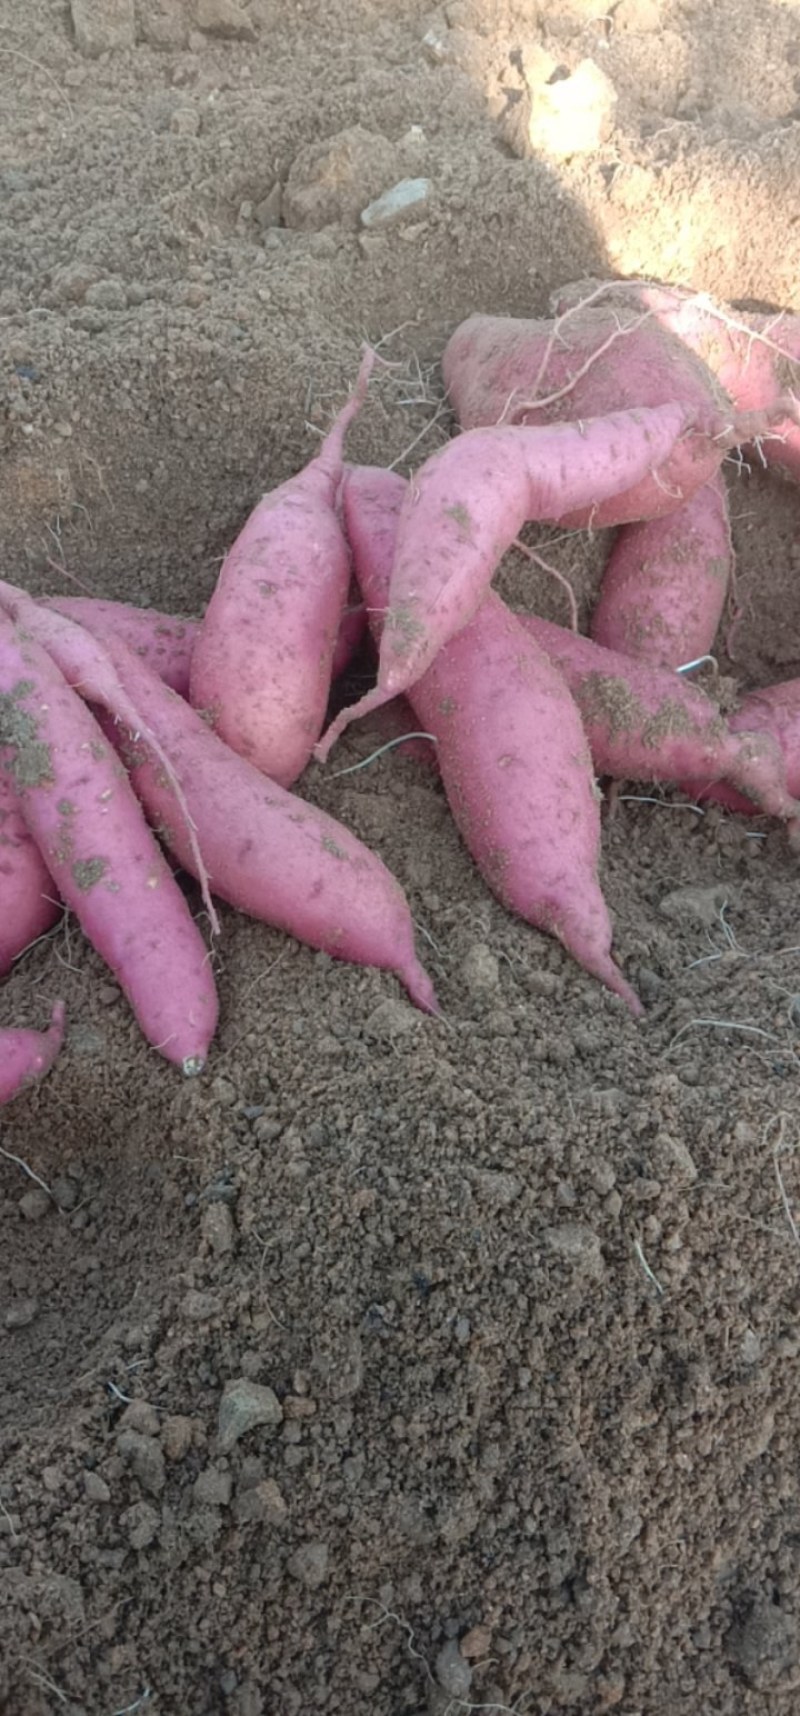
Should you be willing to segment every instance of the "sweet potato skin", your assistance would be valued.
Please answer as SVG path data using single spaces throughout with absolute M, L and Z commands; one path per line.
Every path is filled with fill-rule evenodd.
M 12 755 L 12 775 L 25 821 L 61 896 L 121 985 L 148 1040 L 167 1058 L 191 1073 L 201 1070 L 217 1023 L 217 999 L 205 946 L 183 896 L 151 834 L 128 781 L 92 714 L 43 650 L 4 614 L 0 615 L 0 742 Z
M 730 731 L 748 741 L 755 735 L 779 748 L 785 769 L 788 790 L 793 796 L 800 797 L 800 680 L 796 679 L 778 683 L 749 693 L 729 720 Z M 701 802 L 708 799 L 744 814 L 763 814 L 764 804 L 748 790 L 749 782 L 739 782 L 740 789 L 721 778 L 711 766 L 702 771 L 695 770 L 694 779 L 688 772 L 682 782 L 684 789 Z
M 55 884 L 24 821 L 18 793 L 10 776 L 0 759 L 0 978 L 8 972 L 13 963 L 30 944 L 48 931 L 57 920 L 61 911 Z
M 304 771 L 323 726 L 330 690 L 337 637 L 347 601 L 351 572 L 348 551 L 337 513 L 337 496 L 342 477 L 344 433 L 363 402 L 372 356 L 367 353 L 354 394 L 340 413 L 316 457 L 301 472 L 262 498 L 225 559 L 195 642 L 190 673 L 190 698 L 227 744 L 276 783 L 289 788 Z
M 199 626 L 198 620 L 166 614 L 151 608 L 138 608 L 122 602 L 84 597 L 49 597 L 40 599 L 40 606 L 54 610 L 63 616 L 87 627 L 91 621 L 91 631 L 102 641 L 107 637 L 119 637 L 175 691 L 184 697 L 188 697 L 191 655 Z
M 445 385 L 464 431 L 494 423 L 544 425 L 564 420 L 584 420 L 643 406 L 657 407 L 679 399 L 699 413 L 726 408 L 725 396 L 702 363 L 653 319 L 643 323 L 640 312 L 622 307 L 617 314 L 593 307 L 577 310 L 562 322 L 557 339 L 551 341 L 553 324 L 547 321 L 473 315 L 455 330 L 442 356 Z M 613 494 L 598 494 L 565 507 L 559 521 L 567 528 L 621 524 L 664 516 L 717 472 L 723 454 L 710 439 L 679 438 L 654 465 Z M 560 394 L 552 403 L 537 407 L 534 400 Z M 580 374 L 594 353 L 599 354 L 585 373 Z
M 423 1011 L 438 1012 L 433 986 L 416 956 L 410 912 L 402 890 L 380 859 L 332 817 L 280 787 L 227 747 L 194 710 L 165 687 L 127 648 L 116 640 L 106 645 L 119 677 L 162 744 L 182 785 L 214 893 L 234 906 L 337 958 L 394 971 Z M 123 747 L 133 786 L 166 844 L 186 869 L 195 872 L 186 825 L 162 770 L 151 762 L 146 745 L 134 742 Z
M 668 516 L 622 527 L 609 555 L 591 622 L 591 636 L 600 644 L 659 666 L 676 668 L 711 652 L 725 605 L 733 561 L 726 488 L 719 473 Z
M 472 621 L 451 640 L 407 694 L 421 728 L 437 737 L 436 757 L 452 814 L 467 847 L 491 889 L 505 906 L 561 941 L 574 957 L 640 1014 L 642 1006 L 611 958 L 611 925 L 597 877 L 601 823 L 591 761 L 578 714 L 563 679 L 544 652 L 527 638 L 511 613 L 494 593 L 489 591 Z M 374 631 L 379 636 L 406 483 L 393 473 L 365 468 L 349 472 L 344 489 L 344 513 L 355 566 Z
M 693 777 L 728 782 L 726 803 L 738 792 L 755 799 L 761 811 L 793 824 L 800 811 L 795 792 L 800 785 L 800 766 L 788 776 L 778 735 L 757 724 L 751 703 L 728 720 L 700 689 L 669 670 L 643 663 L 530 614 L 518 614 L 517 619 L 559 666 L 581 711 L 597 775 L 621 779 L 682 784 Z M 800 694 L 794 709 L 794 733 L 800 729 Z
M 340 714 L 314 750 L 321 762 L 349 722 L 409 688 L 429 668 L 439 650 L 474 617 L 502 556 L 528 519 L 558 520 L 572 502 L 614 492 L 659 463 L 691 423 L 691 411 L 674 403 L 654 410 L 624 412 L 581 424 L 557 424 L 548 428 L 504 427 L 470 431 L 437 451 L 413 477 L 400 510 L 384 627 L 380 644 L 377 686 L 358 703 Z
M 0 1030 L 0 1106 L 5 1104 L 45 1076 L 51 1067 L 62 1047 L 65 1025 L 65 1009 L 62 1001 L 54 1003 L 49 1028 L 44 1032 L 18 1028 Z

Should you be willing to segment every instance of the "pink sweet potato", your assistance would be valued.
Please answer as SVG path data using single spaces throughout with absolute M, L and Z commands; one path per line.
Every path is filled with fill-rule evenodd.
M 800 397 L 800 316 L 783 313 L 766 315 L 742 311 L 713 300 L 708 294 L 636 281 L 586 281 L 572 284 L 555 296 L 554 307 L 559 313 L 592 296 L 597 308 L 610 308 L 615 313 L 649 312 L 659 325 L 700 359 L 714 376 L 739 412 L 770 412 L 786 396 Z M 759 444 L 764 461 L 800 481 L 800 429 L 796 417 L 778 415 Z
M 472 621 L 447 643 L 407 695 L 422 729 L 435 735 L 438 764 L 452 814 L 467 847 L 492 891 L 506 907 L 560 940 L 574 958 L 641 1014 L 641 1004 L 611 958 L 611 925 L 598 880 L 600 818 L 592 766 L 580 718 L 562 676 L 494 593 L 489 591 Z M 376 636 L 380 636 L 394 551 L 407 485 L 393 472 L 363 468 L 349 472 L 344 489 L 344 513 L 356 571 Z
M 281 785 L 290 786 L 304 770 L 324 722 L 330 690 L 335 646 L 350 581 L 349 555 L 335 507 L 343 468 L 343 447 L 346 431 L 363 402 L 374 353 L 367 352 L 355 391 L 338 416 L 316 457 L 303 471 L 262 498 L 226 558 L 198 634 L 193 653 L 190 680 L 190 699 L 232 749 Z
M 50 1025 L 46 1032 L 17 1028 L 0 1030 L 0 1105 L 6 1104 L 22 1091 L 43 1077 L 50 1069 L 62 1047 L 65 1024 L 65 1010 L 63 1002 L 59 1001 L 53 1005 Z
M 800 785 L 800 767 L 789 782 L 779 742 L 768 732 L 735 716 L 727 722 L 714 702 L 695 686 L 669 670 L 641 663 L 530 614 L 517 614 L 517 619 L 545 650 L 564 675 L 583 718 L 596 773 L 618 779 L 680 783 L 687 777 L 698 776 L 725 782 L 756 801 L 762 812 L 793 823 L 800 813 L 800 805 L 792 794 Z M 800 723 L 800 696 L 795 717 Z
M 165 614 L 150 608 L 137 608 L 126 603 L 91 598 L 58 596 L 40 599 L 40 606 L 52 609 L 79 624 L 86 625 L 91 619 L 95 636 L 101 639 L 107 636 L 118 636 L 174 690 L 184 697 L 188 696 L 191 655 L 199 624 L 198 620 Z
M 438 1011 L 432 984 L 416 956 L 410 912 L 401 888 L 378 857 L 331 817 L 277 785 L 228 748 L 192 708 L 163 685 L 124 645 L 113 639 L 105 645 L 119 679 L 168 756 L 182 788 L 214 893 L 222 899 L 331 956 L 396 972 L 419 1008 Z M 184 816 L 161 766 L 153 761 L 149 746 L 139 739 L 123 746 L 133 785 L 158 832 L 184 868 L 195 874 L 196 867 Z
M 0 976 L 5 975 L 16 958 L 36 939 L 47 932 L 59 917 L 60 909 L 56 887 L 23 819 L 18 792 L 0 760 Z
M 725 485 L 719 473 L 668 516 L 622 527 L 608 558 L 591 623 L 591 634 L 598 643 L 659 666 L 676 668 L 711 651 L 725 604 L 733 556 Z
M 800 797 L 800 679 L 781 682 L 749 693 L 728 721 L 730 730 L 748 744 L 756 734 L 778 745 L 783 760 L 789 792 Z M 688 777 L 681 783 L 699 802 L 709 799 L 746 814 L 763 813 L 764 805 L 753 792 L 751 781 L 736 781 L 732 787 L 719 768 L 711 762 L 693 779 Z
M 705 366 L 651 319 L 644 321 L 641 312 L 587 308 L 566 315 L 555 334 L 553 322 L 474 315 L 456 329 L 444 352 L 442 363 L 445 384 L 463 430 L 496 423 L 539 425 L 566 420 L 573 422 L 645 406 L 658 407 L 679 400 L 694 411 L 701 427 L 709 413 L 730 411 L 727 401 Z M 725 449 L 707 436 L 680 437 L 664 450 L 660 458 L 616 488 L 571 500 L 562 508 L 560 521 L 568 528 L 612 525 L 658 517 L 672 510 L 717 472 Z
M 189 1074 L 201 1070 L 216 1026 L 217 1000 L 206 948 L 183 896 L 153 838 L 126 777 L 91 713 L 61 674 L 49 655 L 4 614 L 0 614 L 0 745 L 10 748 L 13 759 L 13 775 L 25 820 L 62 897 L 122 987 L 149 1042 Z
M 655 410 L 630 411 L 579 424 L 558 424 L 548 428 L 503 427 L 469 431 L 436 452 L 412 479 L 400 510 L 376 687 L 337 717 L 314 752 L 322 761 L 349 721 L 378 707 L 397 693 L 407 691 L 432 663 L 439 649 L 474 617 L 501 558 L 527 520 L 558 520 L 573 506 L 629 487 L 652 466 L 659 466 L 692 421 L 692 412 L 674 403 Z

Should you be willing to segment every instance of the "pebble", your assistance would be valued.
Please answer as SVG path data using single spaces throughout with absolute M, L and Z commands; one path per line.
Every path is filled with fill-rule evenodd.
M 220 1202 L 208 1205 L 204 1210 L 201 1225 L 203 1238 L 215 1256 L 221 1257 L 230 1253 L 234 1248 L 236 1240 L 236 1231 L 231 1211 L 227 1204 Z
M 492 1636 L 491 1630 L 486 1624 L 480 1623 L 470 1629 L 463 1637 L 460 1642 L 461 1655 L 469 1661 L 478 1660 L 488 1655 L 491 1648 Z
M 569 75 L 551 80 L 559 68 L 556 60 L 544 48 L 534 48 L 524 55 L 524 69 L 527 86 L 526 96 L 509 109 L 502 126 L 505 139 L 514 152 L 523 158 L 544 154 L 561 160 L 592 151 L 608 140 L 613 129 L 617 97 L 613 84 L 597 63 L 589 58 L 582 60 Z
M 283 1416 L 281 1405 L 272 1389 L 242 1377 L 226 1382 L 219 1408 L 218 1421 L 218 1439 L 221 1450 L 227 1452 L 250 1430 L 261 1425 L 275 1426 L 281 1423 Z
M 447 1640 L 437 1653 L 434 1666 L 435 1677 L 438 1684 L 453 1700 L 466 1700 L 470 1690 L 472 1678 L 472 1669 L 463 1656 L 457 1638 L 452 1638 Z
M 361 213 L 361 225 L 368 230 L 394 224 L 407 216 L 418 214 L 429 202 L 432 191 L 432 183 L 427 177 L 401 180 L 366 206 Z
M 309 1589 L 317 1589 L 323 1585 L 328 1578 L 329 1566 L 329 1552 L 326 1544 L 318 1540 L 310 1540 L 300 1547 L 287 1561 L 287 1570 L 292 1577 Z
M 196 21 L 198 29 L 203 33 L 226 40 L 241 41 L 255 41 L 256 32 L 252 21 L 237 0 L 198 0 L 196 11 Z
M 71 12 L 76 45 L 79 51 L 87 57 L 96 57 L 105 52 L 128 48 L 135 46 L 135 19 L 134 0 L 71 0 Z
M 123 1513 L 120 1520 L 132 1548 L 138 1551 L 147 1547 L 157 1538 L 160 1527 L 160 1515 L 150 1504 L 143 1502 L 136 1502 Z
M 65 1212 L 74 1210 L 78 1202 L 79 1190 L 74 1180 L 66 1176 L 59 1176 L 53 1181 L 51 1189 L 54 1200 L 58 1208 Z
M 183 1459 L 190 1449 L 193 1439 L 193 1424 L 191 1418 L 181 1415 L 173 1415 L 165 1419 L 161 1431 L 161 1445 L 166 1459 L 174 1462 Z
M 50 1196 L 42 1188 L 34 1187 L 20 1198 L 18 1207 L 25 1220 L 31 1222 L 36 1222 L 42 1219 L 48 1212 L 51 1206 Z
M 110 1487 L 100 1475 L 92 1471 L 86 1471 L 83 1478 L 84 1492 L 86 1498 L 89 1502 L 101 1504 L 108 1503 L 111 1498 Z
M 121 1431 L 117 1439 L 117 1451 L 130 1467 L 143 1489 L 154 1496 L 160 1494 L 164 1487 L 166 1479 L 164 1454 L 159 1442 L 150 1437 L 131 1430 Z
M 8 1330 L 23 1328 L 31 1324 L 34 1320 L 38 1313 L 39 1307 L 38 1301 L 32 1297 L 23 1297 L 13 1302 L 6 1310 L 4 1320 L 5 1326 Z
M 364 1028 L 364 1035 L 377 1040 L 390 1041 L 407 1033 L 418 1026 L 421 1015 L 404 1002 L 387 996 L 378 1005 L 367 1018 Z

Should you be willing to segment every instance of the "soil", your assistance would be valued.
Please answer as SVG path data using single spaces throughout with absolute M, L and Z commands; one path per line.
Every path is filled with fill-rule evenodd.
M 605 804 L 603 874 L 621 963 L 647 1005 L 638 1024 L 552 942 L 508 916 L 487 891 L 459 842 L 432 769 L 397 749 L 347 777 L 312 767 L 301 788 L 376 848 L 405 885 L 446 1018 L 419 1017 L 389 976 L 333 962 L 227 910 L 217 956 L 222 1022 L 207 1074 L 191 1083 L 149 1051 L 103 966 L 69 923 L 24 957 L 0 994 L 2 1023 L 44 1025 L 56 994 L 68 1003 L 69 1042 L 45 1083 L 3 1113 L 0 1170 L 0 1707 L 7 1716 L 289 1716 L 313 1710 L 386 1716 L 501 1708 L 527 1716 L 698 1716 L 788 1711 L 800 1682 L 800 1096 L 797 865 L 780 830 L 634 786 Z M 0 488 L 4 573 L 33 590 L 80 590 L 199 613 L 225 550 L 258 495 L 303 465 L 352 382 L 365 336 L 389 356 L 349 442 L 353 458 L 411 469 L 449 431 L 437 363 L 449 332 L 471 310 L 542 314 L 553 289 L 588 275 L 645 274 L 716 293 L 740 305 L 800 311 L 800 8 L 795 0 L 455 0 L 437 13 L 413 0 L 72 0 L 0 0 Z M 729 467 L 741 619 L 721 672 L 742 686 L 800 673 L 800 505 L 788 482 Z M 587 58 L 601 109 L 591 148 L 518 154 L 525 73 L 546 55 L 561 81 Z M 587 613 L 608 540 L 539 534 Z M 387 226 L 360 227 L 363 206 L 404 177 L 430 180 L 426 202 Z M 509 559 L 500 587 L 562 620 L 564 592 L 541 571 Z M 351 728 L 336 766 L 368 757 L 382 727 Z

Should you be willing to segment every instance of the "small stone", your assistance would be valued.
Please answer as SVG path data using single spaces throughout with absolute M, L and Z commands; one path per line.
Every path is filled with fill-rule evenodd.
M 600 1240 L 593 1230 L 579 1223 L 566 1223 L 546 1228 L 544 1236 L 547 1244 L 560 1260 L 583 1272 L 597 1276 L 603 1273 L 604 1268 Z
M 432 192 L 432 183 L 428 178 L 403 179 L 371 202 L 361 212 L 361 225 L 369 230 L 394 224 L 408 215 L 418 214 L 428 203 Z
M 123 1431 L 117 1438 L 117 1451 L 130 1467 L 143 1489 L 154 1496 L 160 1494 L 164 1487 L 166 1479 L 164 1454 L 159 1442 L 149 1436 L 133 1431 Z
M 274 1525 L 282 1525 L 288 1517 L 288 1507 L 276 1482 L 270 1478 L 263 1478 L 254 1485 L 238 1490 L 234 1505 L 234 1514 L 238 1523 L 260 1523 Z
M 198 29 L 206 34 L 225 40 L 242 41 L 255 41 L 256 33 L 253 23 L 237 0 L 197 0 L 196 21 Z
M 317 1410 L 317 1402 L 309 1396 L 298 1396 L 288 1396 L 284 1399 L 283 1406 L 284 1415 L 287 1420 L 296 1419 L 306 1419 L 315 1415 Z
M 235 1248 L 236 1232 L 232 1215 L 227 1204 L 219 1202 L 208 1205 L 203 1212 L 201 1227 L 204 1240 L 215 1256 L 225 1256 Z
M 472 1671 L 468 1662 L 463 1656 L 457 1638 L 452 1638 L 447 1640 L 437 1653 L 434 1666 L 435 1677 L 438 1684 L 451 1699 L 466 1701 L 471 1687 Z
M 21 1297 L 12 1303 L 5 1312 L 4 1322 L 6 1328 L 10 1330 L 24 1328 L 33 1322 L 38 1313 L 39 1307 L 38 1301 L 33 1297 Z
M 292 1577 L 309 1589 L 316 1589 L 322 1586 L 328 1578 L 329 1564 L 329 1552 L 326 1544 L 318 1540 L 310 1540 L 299 1548 L 287 1561 L 287 1570 Z
M 486 1625 L 481 1623 L 470 1629 L 462 1638 L 460 1642 L 461 1655 L 468 1661 L 477 1661 L 487 1656 L 491 1650 L 492 1636 L 491 1629 Z
M 797 1622 L 791 1613 L 767 1599 L 760 1599 L 755 1602 L 743 1624 L 729 1632 L 726 1643 L 728 1655 L 738 1667 L 751 1688 L 758 1692 L 777 1692 L 795 1688 L 800 1649 Z
M 281 1405 L 272 1389 L 243 1377 L 226 1383 L 220 1404 L 218 1418 L 218 1439 L 221 1450 L 227 1452 L 246 1434 L 255 1427 L 265 1425 L 273 1427 L 281 1423 L 283 1416 Z
M 153 1437 L 159 1435 L 160 1423 L 157 1411 L 150 1403 L 144 1400 L 138 1399 L 133 1401 L 127 1406 L 122 1414 L 117 1427 L 118 1432 L 127 1431 L 132 1431 L 142 1435 Z
M 617 95 L 609 78 L 592 59 L 583 59 L 572 72 L 561 75 L 564 70 L 545 49 L 532 49 L 523 57 L 527 93 L 507 110 L 501 123 L 501 129 L 510 147 L 521 157 L 536 157 L 542 154 L 561 160 L 592 151 L 608 140 L 613 129 Z
M 424 54 L 431 64 L 441 64 L 447 59 L 447 49 L 446 38 L 442 36 L 441 32 L 430 28 L 423 37 L 421 45 Z
M 210 1466 L 198 1476 L 193 1487 L 193 1498 L 196 1506 L 227 1507 L 230 1503 L 232 1492 L 232 1478 L 229 1472 Z
M 96 57 L 105 52 L 129 48 L 135 46 L 135 21 L 134 0 L 71 0 L 71 12 L 76 45 L 79 51 L 87 57 Z
M 160 1527 L 160 1514 L 149 1504 L 140 1500 L 122 1513 L 120 1520 L 132 1548 L 138 1551 L 147 1547 L 157 1538 Z
M 97 309 L 113 311 L 120 311 L 127 308 L 127 295 L 124 282 L 117 278 L 106 278 L 98 281 L 87 289 L 85 296 L 85 303 Z
M 475 943 L 468 951 L 461 965 L 461 976 L 468 991 L 473 994 L 490 993 L 496 990 L 499 984 L 499 962 L 488 946 L 483 943 Z
M 92 1503 L 103 1504 L 108 1503 L 111 1498 L 110 1487 L 100 1475 L 92 1471 L 86 1471 L 83 1478 L 84 1492 L 86 1499 Z
M 183 1459 L 191 1447 L 193 1439 L 193 1424 L 191 1418 L 181 1415 L 173 1415 L 165 1419 L 161 1431 L 161 1445 L 166 1459 L 175 1462 Z
M 686 1144 L 682 1139 L 670 1134 L 658 1133 L 652 1147 L 652 1157 L 653 1165 L 662 1179 L 671 1185 L 689 1185 L 697 1181 L 698 1169 Z
M 42 1188 L 34 1187 L 20 1198 L 18 1208 L 27 1222 L 38 1222 L 47 1214 L 51 1207 L 51 1198 Z

